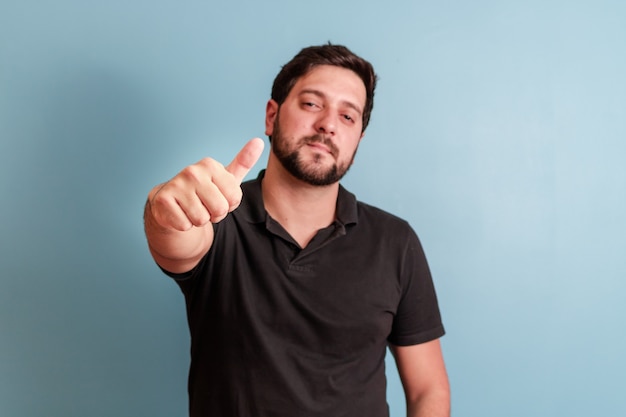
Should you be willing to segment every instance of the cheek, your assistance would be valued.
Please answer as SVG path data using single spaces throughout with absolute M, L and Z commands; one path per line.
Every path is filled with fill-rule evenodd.
M 295 136 L 302 135 L 308 135 L 312 134 L 315 130 L 315 124 L 316 118 L 312 113 L 304 111 L 294 111 L 290 113 L 288 118 L 281 119 L 281 127 L 292 132 Z
M 360 143 L 361 137 L 359 136 L 357 137 L 350 138 L 346 145 L 348 145 L 346 147 L 351 155 L 356 151 Z
M 306 114 L 301 116 L 293 119 L 289 125 L 289 128 L 293 130 L 294 132 L 309 133 L 309 130 L 314 130 L 314 123 L 308 118 Z

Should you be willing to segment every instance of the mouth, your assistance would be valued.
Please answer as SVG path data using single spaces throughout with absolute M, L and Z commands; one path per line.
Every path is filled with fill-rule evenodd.
M 305 144 L 309 147 L 315 150 L 335 156 L 337 152 L 337 150 L 332 141 L 319 135 L 306 138 Z
M 332 154 L 331 150 L 325 145 L 323 143 L 317 142 L 310 142 L 312 143 L 307 143 L 307 147 L 308 146 L 312 148 L 323 152 L 326 153 Z

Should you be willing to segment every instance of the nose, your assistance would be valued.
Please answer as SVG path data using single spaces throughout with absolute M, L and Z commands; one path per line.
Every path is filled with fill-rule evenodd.
M 318 133 L 323 133 L 329 135 L 334 135 L 336 130 L 337 124 L 337 117 L 327 110 L 320 113 L 319 117 L 316 121 L 315 128 Z

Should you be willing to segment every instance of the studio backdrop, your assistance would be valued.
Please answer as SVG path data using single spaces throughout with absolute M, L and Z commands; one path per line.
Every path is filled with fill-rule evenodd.
M 428 2 L 423 0 L 315 2 L 233 0 L 77 1 L 0 0 L 0 351 L 0 415 L 10 417 L 166 417 L 186 415 L 189 342 L 182 293 L 157 268 L 148 254 L 142 227 L 143 204 L 151 187 L 172 177 L 185 166 L 209 155 L 227 163 L 248 139 L 264 134 L 264 110 L 275 74 L 301 47 L 328 42 L 343 44 L 372 62 L 380 77 L 371 123 L 343 185 L 362 199 L 408 220 L 420 237 L 430 263 L 447 332 L 442 342 L 452 388 L 454 417 L 626 416 L 626 98 L 626 3 L 617 0 L 471 1 Z M 388 397 L 392 417 L 404 416 L 404 398 L 392 359 L 388 357 Z M 267 150 L 250 175 L 254 176 L 267 160 Z

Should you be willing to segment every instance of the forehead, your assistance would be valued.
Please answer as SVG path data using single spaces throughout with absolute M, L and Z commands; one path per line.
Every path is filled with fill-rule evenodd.
M 298 96 L 303 90 L 315 90 L 319 91 L 331 99 L 346 100 L 353 102 L 362 109 L 365 105 L 366 97 L 365 85 L 359 76 L 351 70 L 340 67 L 328 65 L 320 65 L 313 68 L 296 82 L 289 95 Z

